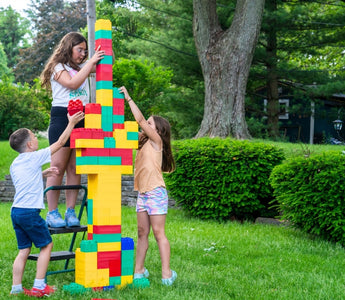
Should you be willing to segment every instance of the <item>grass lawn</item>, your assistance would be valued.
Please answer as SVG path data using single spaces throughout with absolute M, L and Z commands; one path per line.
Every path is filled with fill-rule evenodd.
M 127 287 L 121 290 L 114 289 L 110 291 L 98 292 L 88 292 L 82 295 L 71 295 L 63 290 L 63 286 L 74 282 L 74 272 L 52 275 L 48 276 L 48 284 L 57 286 L 58 291 L 49 298 L 58 300 L 104 298 L 102 299 L 174 299 L 213 299 L 304 299 L 345 299 L 345 252 L 343 247 L 314 238 L 289 227 L 247 223 L 241 224 L 235 222 L 221 223 L 210 221 L 201 221 L 190 217 L 178 209 L 169 209 L 166 230 L 171 246 L 171 266 L 178 274 L 178 279 L 172 287 L 161 286 L 160 261 L 157 245 L 152 234 L 150 236 L 150 247 L 145 265 L 150 272 L 150 288 L 134 289 Z M 12 279 L 12 264 L 17 254 L 16 239 L 11 225 L 10 214 L 11 203 L 0 202 L 0 225 L 2 230 L 0 247 L 1 279 L 0 299 L 30 299 L 24 295 L 9 297 Z M 284 149 L 287 158 L 299 155 L 314 154 L 330 150 L 345 150 L 344 146 L 288 144 L 266 141 Z M 132 237 L 136 243 L 136 217 L 134 208 L 122 207 L 122 236 Z M 17 154 L 9 148 L 8 141 L 1 141 L 0 146 L 0 181 L 7 174 L 10 163 Z M 69 247 L 71 234 L 53 235 L 54 251 L 65 250 Z M 36 262 L 28 261 L 23 280 L 24 287 L 31 288 L 35 275 Z M 63 269 L 64 262 L 50 262 L 49 271 Z M 40 148 L 49 145 L 46 139 L 40 141 Z M 64 213 L 65 205 L 60 204 L 60 211 Z M 80 244 L 82 233 L 76 241 L 76 245 Z M 42 217 L 46 217 L 47 209 L 42 211 Z M 86 225 L 86 214 L 81 222 Z M 32 252 L 38 252 L 34 247 Z M 70 268 L 74 265 L 73 259 Z
M 211 221 L 202 221 L 188 217 L 182 210 L 170 209 L 167 222 L 167 233 L 171 246 L 171 267 L 178 272 L 178 278 L 173 286 L 165 287 L 160 284 L 160 261 L 158 249 L 151 233 L 150 238 L 150 246 L 147 257 L 146 266 L 150 272 L 150 287 L 143 289 L 133 289 L 129 287 L 123 289 L 100 292 L 88 292 L 82 295 L 71 295 L 63 290 L 63 286 L 75 281 L 73 272 L 48 276 L 48 284 L 57 285 L 58 291 L 49 299 L 89 299 L 93 298 L 114 299 L 237 299 L 323 299 L 345 299 L 345 253 L 343 248 L 337 245 L 311 238 L 291 228 L 269 225 L 231 222 L 223 224 Z M 11 286 L 12 263 L 17 253 L 15 236 L 10 224 L 10 203 L 0 203 L 0 222 L 3 234 L 1 236 L 1 279 L 0 299 L 8 299 Z M 122 207 L 122 235 L 132 237 L 136 242 L 136 220 L 134 208 Z M 28 261 L 23 281 L 24 287 L 31 288 L 35 274 L 35 261 Z M 53 236 L 55 251 L 67 250 L 70 240 L 70 234 Z M 62 262 L 51 262 L 48 270 L 60 270 L 63 266 Z M 21 295 L 10 299 L 29 299 L 25 296 Z M 64 211 L 64 205 L 60 205 L 60 211 Z M 41 214 L 46 216 L 46 209 Z M 72 259 L 71 266 L 75 265 Z
M 18 153 L 11 148 L 8 141 L 0 141 L 0 180 L 4 180 L 6 175 L 10 174 L 9 173 L 9 168 L 14 158 L 18 156 Z M 39 138 L 39 148 L 43 148 L 48 146 L 49 144 L 48 140 L 43 138 Z

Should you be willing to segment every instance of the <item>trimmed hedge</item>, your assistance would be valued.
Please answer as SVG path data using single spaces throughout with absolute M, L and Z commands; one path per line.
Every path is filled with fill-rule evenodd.
M 188 211 L 194 216 L 204 219 L 216 219 L 222 221 L 230 219 L 246 219 L 251 220 L 259 216 L 274 216 L 277 212 L 269 209 L 269 202 L 273 199 L 271 187 L 268 180 L 272 169 L 285 158 L 282 150 L 268 144 L 217 138 L 202 138 L 193 140 L 175 141 L 173 145 L 174 157 L 176 161 L 176 170 L 170 174 L 166 174 L 165 179 L 171 196 Z
M 288 220 L 295 226 L 305 232 L 319 236 L 327 240 L 345 244 L 345 176 L 345 157 L 342 153 L 331 151 L 308 158 L 299 157 L 288 161 L 281 165 L 275 167 L 270 178 L 278 204 L 278 210 L 282 213 L 282 217 Z
M 16 85 L 9 81 L 4 80 L 3 82 L 0 82 L 0 139 L 8 139 L 10 134 L 19 128 L 26 127 L 34 131 L 43 131 L 47 129 L 49 124 L 49 113 L 51 100 L 49 97 L 47 92 L 41 89 L 37 83 L 32 88 L 28 84 L 22 85 Z

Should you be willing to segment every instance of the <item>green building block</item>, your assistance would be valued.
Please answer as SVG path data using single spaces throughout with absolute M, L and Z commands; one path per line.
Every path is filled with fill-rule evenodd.
M 112 86 L 112 81 L 106 81 L 102 80 L 104 81 L 96 81 L 96 88 L 97 90 L 104 89 L 110 89 L 114 88 Z
M 113 89 L 113 98 L 116 99 L 124 99 L 124 94 L 122 93 L 120 93 L 119 89 L 115 87 Z
M 93 236 L 93 240 L 100 243 L 115 242 L 120 242 L 121 240 L 121 235 L 120 233 L 116 234 L 95 234 L 94 232 Z
M 80 246 L 80 248 L 81 252 L 97 252 L 97 242 L 93 240 L 82 240 Z
M 95 37 L 96 41 L 98 39 L 104 38 L 102 39 L 112 39 L 112 34 L 111 30 L 99 30 L 95 31 Z
M 79 284 L 75 283 L 70 283 L 69 285 L 65 285 L 63 286 L 63 290 L 68 292 L 73 295 L 80 295 L 85 293 L 86 292 L 91 291 L 91 288 L 86 288 L 83 286 Z
M 111 106 L 104 106 L 103 104 L 102 109 L 102 117 L 101 115 L 102 121 L 101 119 L 102 125 L 102 129 L 105 131 L 113 131 L 113 107 Z
M 109 55 L 105 55 L 98 63 L 98 64 L 102 64 L 113 65 L 113 57 Z
M 124 276 L 129 275 L 133 275 L 134 263 L 134 250 L 122 250 L 121 253 L 121 274 Z
M 138 132 L 127 132 L 127 140 L 134 140 L 134 141 L 138 140 Z
M 102 165 L 119 165 L 120 167 L 121 163 L 121 157 L 99 157 L 99 164 Z
M 87 224 L 89 225 L 93 225 L 93 201 L 92 199 L 88 199 L 87 202 Z
M 113 123 L 116 124 L 124 124 L 124 115 L 113 115 Z
M 112 137 L 104 137 L 104 148 L 116 148 L 116 146 L 115 139 Z M 100 157 L 99 160 L 100 161 L 103 157 Z M 99 164 L 103 164 L 105 163 L 101 163 Z
M 134 279 L 133 281 L 133 285 L 132 283 L 131 287 L 136 288 L 145 288 L 150 286 L 150 283 L 148 279 L 146 278 L 141 278 L 137 279 Z
M 76 164 L 80 166 L 83 165 L 99 165 L 98 157 L 94 156 L 84 156 L 80 157 L 76 157 Z
M 117 285 L 121 285 L 121 277 L 119 276 L 115 277 L 109 277 L 109 284 L 112 285 L 116 286 Z

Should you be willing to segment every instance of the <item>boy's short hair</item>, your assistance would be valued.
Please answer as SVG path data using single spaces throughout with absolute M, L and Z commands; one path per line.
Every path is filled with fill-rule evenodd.
M 27 144 L 27 143 L 30 139 L 30 130 L 26 128 L 21 128 L 17 130 L 10 135 L 9 141 L 11 148 L 20 153 L 21 153 L 25 152 Z

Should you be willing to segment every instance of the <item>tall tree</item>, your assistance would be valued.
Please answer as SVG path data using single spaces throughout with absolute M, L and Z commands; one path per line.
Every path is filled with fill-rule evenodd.
M 153 112 L 167 118 L 172 125 L 174 138 L 191 138 L 197 133 L 202 119 L 203 111 L 204 93 L 202 72 L 195 47 L 192 24 L 193 14 L 193 0 L 140 0 L 132 1 L 115 1 L 116 5 L 107 1 L 97 3 L 97 17 L 106 18 L 112 20 L 113 30 L 113 41 L 116 57 L 123 57 L 152 63 L 165 69 L 173 72 L 170 86 L 160 93 L 159 101 L 151 100 L 157 104 L 151 106 Z
M 31 0 L 30 10 L 27 11 L 33 24 L 33 29 L 35 33 L 33 40 L 32 46 L 26 49 L 21 52 L 21 59 L 17 66 L 15 73 L 17 81 L 32 83 L 34 79 L 39 76 L 47 60 L 52 53 L 55 47 L 66 33 L 73 31 L 80 31 L 85 28 L 87 23 L 86 12 L 86 2 L 83 0 L 72 1 L 56 0 Z
M 303 87 L 304 93 L 304 98 L 316 98 L 319 93 L 324 97 L 344 91 L 345 86 L 343 65 L 345 61 L 343 57 L 343 41 L 345 37 L 345 5 L 340 1 L 329 1 L 325 4 L 318 1 L 300 1 L 266 0 L 266 4 L 261 33 L 252 66 L 252 75 L 249 80 L 250 86 L 247 91 L 249 95 L 254 95 L 256 87 L 266 87 L 267 113 L 265 113 L 268 137 L 279 137 L 279 95 L 278 88 L 283 84 L 293 86 L 293 90 L 297 92 L 297 86 Z M 304 105 L 304 113 L 310 114 L 310 105 Z M 262 109 L 257 112 L 258 117 L 262 117 L 264 113 Z M 258 99 L 262 102 L 262 94 Z M 293 111 L 293 106 L 288 109 Z M 312 90 L 307 88 L 312 86 Z
M 20 14 L 14 10 L 10 6 L 4 9 L 0 8 L 0 41 L 2 44 L 7 57 L 7 63 L 9 68 L 14 68 L 17 62 L 20 49 L 24 48 L 28 46 L 27 37 L 29 37 L 30 30 L 29 29 L 29 20 L 26 19 L 20 16 Z
M 264 0 L 238 0 L 231 25 L 228 29 L 224 30 L 220 26 L 216 9 L 216 0 L 194 0 L 193 5 L 194 9 L 193 28 L 196 46 L 203 73 L 205 84 L 205 95 L 204 116 L 197 137 L 206 136 L 215 136 L 226 137 L 231 135 L 238 139 L 245 139 L 250 137 L 245 119 L 245 111 L 244 107 L 246 87 L 250 68 L 255 48 L 259 34 L 264 7 Z
M 2 45 L 0 41 L 0 79 L 4 77 L 2 76 L 8 76 L 9 78 L 11 74 L 11 70 L 7 67 L 7 58 Z

